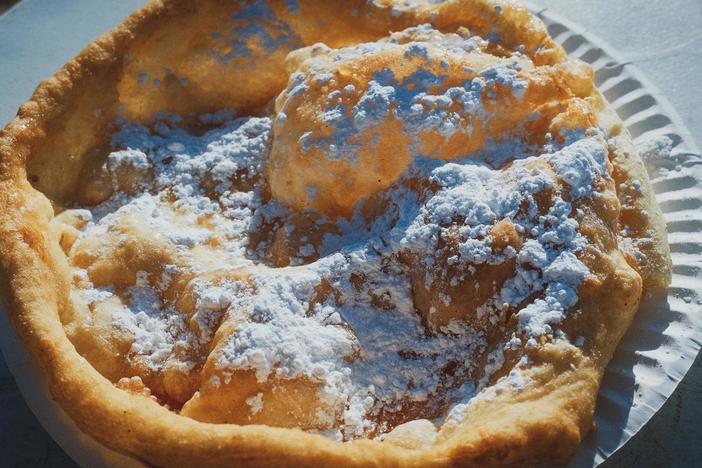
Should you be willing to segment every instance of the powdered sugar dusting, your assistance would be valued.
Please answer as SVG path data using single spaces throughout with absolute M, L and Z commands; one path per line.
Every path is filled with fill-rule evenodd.
M 116 190 L 110 199 L 90 209 L 91 215 L 76 246 L 94 239 L 123 239 L 147 231 L 151 242 L 168 252 L 169 261 L 152 272 L 136 271 L 134 284 L 94 287 L 88 269 L 76 268 L 75 289 L 92 309 L 112 303 L 113 326 L 132 334 L 128 359 L 143 362 L 155 373 L 175 359 L 191 370 L 202 364 L 223 320 L 236 318 L 236 328 L 221 340 L 215 368 L 230 379 L 241 370 L 253 371 L 259 383 L 301 379 L 318 384 L 317 399 L 325 405 L 316 415 L 336 437 L 346 439 L 383 434 L 404 421 L 403 417 L 456 420 L 505 365 L 505 350 L 533 346 L 537 338 L 555 335 L 558 327 L 578 300 L 578 287 L 591 272 L 578 257 L 589 241 L 579 230 L 578 201 L 598 197 L 597 183 L 609 178 L 606 143 L 596 129 L 576 141 L 537 148 L 493 142 L 479 152 L 448 162 L 419 155 L 397 182 L 379 195 L 384 209 L 369 217 L 360 205 L 351 219 L 331 220 L 315 213 L 291 213 L 268 195 L 264 169 L 271 142 L 271 118 L 226 119 L 221 126 L 196 136 L 165 120 L 149 128 L 124 122 L 104 167 Z M 392 74 L 378 72 L 350 113 L 341 108 L 340 96 L 330 96 L 324 119 L 334 131 L 327 139 L 301 138 L 301 145 L 325 147 L 330 158 L 345 156 L 346 132 L 358 132 L 393 112 L 409 133 L 436 132 L 446 137 L 469 128 L 451 124 L 465 113 L 480 117 L 482 91 L 495 83 L 510 87 L 519 100 L 527 84 L 518 79 L 516 61 L 492 68 L 443 93 L 433 93 L 431 76 L 413 76 L 401 84 Z M 430 59 L 436 48 L 470 50 L 475 44 L 453 35 L 430 47 L 417 42 L 407 46 L 409 58 Z M 487 334 L 514 314 L 518 325 L 503 342 L 491 347 Z M 370 54 L 403 40 L 401 35 L 385 43 L 340 50 L 337 54 Z M 530 384 L 516 368 L 500 382 L 517 390 Z M 267 405 L 262 392 L 245 399 L 252 418 Z M 308 85 L 293 76 L 287 94 L 305 94 Z M 495 275 L 491 290 L 482 297 L 481 275 Z M 461 293 L 476 303 L 463 311 Z M 410 34 L 434 35 L 426 25 Z M 317 81 L 332 80 L 320 70 Z M 459 102 L 461 110 L 447 109 Z

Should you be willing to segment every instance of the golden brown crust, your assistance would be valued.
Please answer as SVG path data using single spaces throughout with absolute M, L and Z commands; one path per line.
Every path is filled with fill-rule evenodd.
M 246 60 L 236 58 L 220 67 L 197 51 L 217 45 L 200 31 L 217 29 L 242 3 L 212 0 L 198 3 L 156 0 L 130 16 L 122 25 L 92 44 L 40 86 L 0 135 L 0 289 L 11 321 L 26 348 L 49 376 L 52 394 L 80 428 L 108 447 L 155 465 L 205 466 L 214 465 L 377 465 L 402 466 L 500 464 L 563 459 L 571 454 L 591 427 L 599 380 L 617 344 L 633 317 L 643 286 L 653 289 L 667 286 L 670 263 L 663 222 L 642 165 L 618 119 L 603 101 L 600 120 L 616 141 L 611 159 L 616 181 L 641 180 L 641 193 L 626 200 L 621 192 L 616 193 L 626 207 L 620 220 L 637 238 L 656 233 L 643 254 L 646 264 L 611 250 L 589 297 L 586 293 L 579 307 L 600 313 L 589 315 L 592 344 L 585 350 L 561 343 L 545 344 L 530 353 L 529 377 L 540 383 L 518 393 L 508 389 L 491 398 L 475 402 L 460 425 L 443 428 L 436 443 L 428 448 L 406 449 L 394 444 L 363 440 L 343 444 L 298 430 L 199 422 L 167 410 L 148 396 L 118 388 L 89 364 L 67 337 L 63 327 L 75 313 L 69 297 L 69 270 L 56 233 L 50 226 L 56 209 L 73 202 L 96 203 L 103 195 L 76 190 L 82 177 L 90 177 L 109 140 L 110 124 L 120 113 L 141 121 L 162 110 L 185 114 L 213 113 L 225 104 L 243 114 L 260 112 L 285 85 L 284 46 L 269 57 L 260 49 Z M 390 13 L 391 2 L 334 1 L 322 2 L 299 1 L 300 16 L 286 15 L 284 2 L 271 2 L 279 17 L 290 19 L 288 25 L 305 46 L 324 39 L 330 46 L 340 46 L 378 38 L 396 30 L 433 19 L 440 29 L 451 31 L 463 25 L 480 34 L 500 33 L 505 44 L 521 44 L 536 64 L 560 63 L 565 57 L 561 48 L 553 44 L 540 21 L 512 2 L 503 2 L 499 15 L 488 0 L 466 0 L 419 8 L 397 15 Z M 162 85 L 139 85 L 136 70 L 153 70 Z M 166 68 L 189 82 L 188 90 L 159 72 Z M 262 24 L 274 32 L 281 24 Z M 304 18 L 319 18 L 313 25 Z M 638 217 L 644 209 L 650 216 Z

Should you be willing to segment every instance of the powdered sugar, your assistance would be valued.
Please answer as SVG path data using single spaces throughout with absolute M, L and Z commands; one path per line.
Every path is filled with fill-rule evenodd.
M 607 175 L 606 163 L 607 159 L 606 148 L 599 142 L 591 138 L 587 138 L 575 142 L 567 148 L 567 154 L 563 155 L 558 152 L 548 158 L 559 177 L 571 187 L 571 194 L 575 200 L 585 196 L 591 197 L 595 191 L 594 184 L 598 178 Z
M 223 320 L 236 320 L 236 328 L 221 340 L 215 368 L 229 382 L 240 371 L 253 371 L 259 383 L 303 379 L 319 385 L 315 397 L 323 404 L 316 417 L 345 439 L 382 434 L 398 424 L 404 411 L 433 419 L 442 417 L 454 405 L 453 420 L 505 364 L 504 350 L 535 346 L 536 338 L 554 333 L 576 303 L 578 287 L 590 272 L 577 257 L 588 241 L 578 230 L 580 216 L 574 206 L 581 199 L 598 197 L 597 182 L 609 178 L 605 143 L 596 131 L 571 143 L 539 149 L 492 143 L 480 152 L 450 163 L 418 156 L 402 177 L 381 195 L 384 210 L 371 218 L 364 215 L 360 204 L 351 219 L 330 220 L 312 213 L 290 213 L 267 195 L 264 168 L 271 138 L 271 118 L 244 118 L 224 122 L 222 126 L 196 137 L 166 121 L 148 127 L 126 123 L 113 139 L 115 151 L 108 156 L 105 168 L 118 190 L 108 201 L 91 209 L 92 217 L 80 239 L 110 238 L 119 234 L 128 220 L 166 244 L 171 259 L 155 273 L 137 272 L 135 283 L 122 290 L 94 287 L 80 269 L 76 288 L 91 308 L 113 301 L 113 325 L 134 337 L 128 359 L 143 360 L 157 373 L 174 358 L 190 369 L 201 362 Z M 339 96 L 358 92 L 351 84 L 330 98 L 322 120 L 334 131 L 322 140 L 307 132 L 300 140 L 302 147 L 324 148 L 329 158 L 353 156 L 347 137 L 392 114 L 412 136 L 423 130 L 447 137 L 470 128 L 456 124 L 466 113 L 481 116 L 483 89 L 498 84 L 512 88 L 513 97 L 520 100 L 527 86 L 516 76 L 520 65 L 515 61 L 487 69 L 463 85 L 436 94 L 431 90 L 441 77 L 417 73 L 399 80 L 393 73 L 378 71 L 349 113 Z M 487 286 L 496 288 L 461 317 L 439 322 L 442 313 L 457 305 L 451 291 L 480 290 L 480 275 L 508 265 L 509 277 Z M 468 53 L 477 46 L 476 40 L 448 34 L 437 44 L 408 41 L 407 58 L 430 60 L 438 48 Z M 489 346 L 485 333 L 511 313 L 516 315 L 519 324 L 508 342 Z M 338 61 L 374 53 L 408 40 L 400 34 L 385 42 L 336 51 Z M 287 96 L 302 95 L 310 89 L 302 74 L 292 76 Z M 253 418 L 266 404 L 262 392 L 245 399 Z M 516 369 L 505 379 L 515 390 L 529 384 Z M 428 292 L 428 312 L 423 316 L 417 297 L 423 286 Z M 314 75 L 318 85 L 334 79 L 320 67 Z M 173 298 L 170 290 L 180 279 L 189 286 Z M 436 34 L 425 26 L 408 33 L 413 37 Z M 280 268 L 272 259 L 276 255 L 289 256 Z M 549 192 L 549 203 L 542 207 L 536 198 Z M 486 364 L 478 369 L 475 363 L 484 356 Z M 276 118 L 283 121 L 289 117 L 282 112 Z M 307 223 L 295 228 L 301 216 Z
M 324 133 L 313 129 L 303 135 L 299 142 L 303 152 L 313 148 L 322 149 L 329 159 L 345 158 L 358 162 L 358 135 L 366 130 L 391 117 L 403 123 L 405 134 L 413 138 L 414 151 L 422 153 L 420 133 L 438 132 L 446 141 L 459 133 L 471 135 L 472 127 L 467 121 L 467 116 L 483 118 L 490 113 L 483 104 L 484 95 L 493 96 L 497 88 L 509 89 L 514 97 L 519 101 L 524 95 L 528 83 L 518 76 L 525 58 L 517 52 L 512 57 L 478 71 L 465 70 L 466 78 L 459 86 L 446 86 L 448 63 L 444 57 L 447 51 L 451 52 L 454 61 L 468 60 L 469 54 L 487 43 L 478 37 L 465 38 L 457 34 L 442 34 L 427 24 L 396 33 L 384 40 L 331 51 L 331 56 L 323 54 L 314 56 L 306 61 L 307 74 L 298 72 L 292 75 L 286 94 L 288 98 L 295 98 L 317 90 L 309 83 L 326 84 L 332 80 L 329 70 L 331 60 L 335 67 L 352 67 L 366 57 L 384 53 L 400 53 L 408 59 L 423 59 L 427 65 L 406 76 L 399 76 L 390 68 L 383 68 L 373 73 L 363 91 L 347 84 L 343 92 L 335 90 L 327 94 L 327 102 L 317 119 L 326 126 Z M 432 71 L 439 64 L 439 72 Z M 424 154 L 429 157 L 439 154 Z
M 263 393 L 257 393 L 259 394 L 246 398 L 245 403 L 251 407 L 251 413 L 254 415 L 261 411 L 263 407 Z

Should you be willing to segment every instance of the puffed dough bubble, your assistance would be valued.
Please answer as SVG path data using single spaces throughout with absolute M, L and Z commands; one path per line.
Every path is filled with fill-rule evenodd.
M 542 144 L 548 131 L 558 135 L 569 128 L 587 128 L 593 121 L 589 104 L 581 99 L 592 92 L 591 69 L 582 63 L 569 61 L 550 66 L 537 66 L 520 52 L 495 54 L 487 41 L 474 37 L 463 27 L 456 33 L 444 34 L 430 28 L 418 27 L 394 34 L 385 40 L 343 49 L 331 49 L 319 43 L 288 55 L 289 83 L 276 101 L 275 137 L 268 164 L 269 180 L 273 196 L 298 211 L 311 210 L 331 216 L 351 216 L 359 201 L 391 186 L 417 157 L 455 160 L 479 151 L 491 142 L 501 142 L 515 137 L 529 143 Z

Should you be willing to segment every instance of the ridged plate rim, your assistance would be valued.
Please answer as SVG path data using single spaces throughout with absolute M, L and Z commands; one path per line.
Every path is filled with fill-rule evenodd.
M 670 157 L 647 158 L 646 165 L 667 225 L 673 265 L 672 281 L 664 302 L 645 300 L 607 368 L 600 388 L 595 415 L 596 430 L 589 434 L 568 466 L 575 468 L 597 466 L 627 443 L 653 416 L 673 393 L 694 362 L 702 345 L 702 214 L 702 156 L 690 132 L 664 94 L 633 64 L 627 61 L 610 45 L 578 24 L 528 1 L 527 7 L 544 22 L 554 40 L 563 46 L 569 55 L 589 63 L 595 71 L 597 85 L 623 120 L 638 147 L 666 135 L 674 144 Z M 672 175 L 662 176 L 658 171 L 663 168 L 674 171 Z

